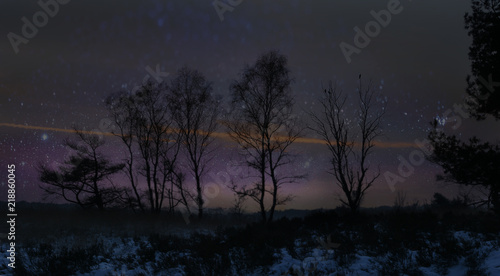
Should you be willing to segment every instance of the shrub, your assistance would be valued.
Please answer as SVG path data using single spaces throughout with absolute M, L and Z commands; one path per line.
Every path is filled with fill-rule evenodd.
M 423 275 L 422 271 L 419 270 L 418 265 L 413 257 L 413 253 L 405 249 L 402 248 L 395 251 L 389 253 L 383 258 L 377 258 L 378 274 L 383 276 L 390 275 L 411 275 L 409 276 L 418 275 Z
M 86 247 L 80 247 L 68 248 L 64 246 L 56 250 L 50 243 L 40 243 L 39 245 L 20 248 L 20 253 L 18 257 L 18 267 L 15 272 L 25 275 L 70 275 L 77 272 L 82 273 L 87 273 L 96 268 L 100 261 L 97 257 L 109 254 L 103 247 L 102 240 Z
M 459 244 L 458 240 L 450 233 L 448 233 L 437 240 L 438 243 L 435 248 L 436 258 L 435 262 L 437 267 L 438 273 L 443 274 L 447 274 L 448 268 L 453 265 L 457 264 L 462 255 L 462 249 Z

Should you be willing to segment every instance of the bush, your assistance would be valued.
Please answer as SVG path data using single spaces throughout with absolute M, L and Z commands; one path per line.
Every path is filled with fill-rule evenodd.
M 377 258 L 378 274 L 383 276 L 390 275 L 411 275 L 409 276 L 418 275 L 423 275 L 422 271 L 419 270 L 418 265 L 413 256 L 413 253 L 405 249 L 401 248 L 401 249 L 388 253 L 385 257 Z
M 466 275 L 470 276 L 474 276 L 487 275 L 487 272 L 484 266 L 484 262 L 485 258 L 489 255 L 485 252 L 480 252 L 475 250 L 469 254 L 465 257 L 465 264 L 468 268 Z
M 418 265 L 424 267 L 429 267 L 434 264 L 435 260 L 435 256 L 434 249 L 433 247 L 425 246 L 427 247 L 423 247 L 420 251 L 419 249 L 416 259 Z
M 435 249 L 438 256 L 438 264 L 447 270 L 447 268 L 453 265 L 457 264 L 461 256 L 462 249 L 459 244 L 459 241 L 450 233 L 445 236 L 438 241 L 439 245 Z
M 86 247 L 78 247 L 70 248 L 63 246 L 57 250 L 49 243 L 41 243 L 36 246 L 31 246 L 20 248 L 18 258 L 18 266 L 15 272 L 20 275 L 70 275 L 76 272 L 83 273 L 87 273 L 93 270 L 100 262 L 99 256 L 109 256 L 109 252 L 105 250 L 101 240 Z

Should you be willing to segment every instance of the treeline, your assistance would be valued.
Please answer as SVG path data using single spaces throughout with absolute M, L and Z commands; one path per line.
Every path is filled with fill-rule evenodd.
M 113 206 L 128 207 L 145 212 L 159 213 L 164 207 L 170 213 L 183 206 L 188 213 L 197 211 L 199 217 L 203 217 L 204 197 L 204 176 L 214 160 L 214 133 L 220 130 L 226 132 L 239 147 L 242 158 L 241 164 L 249 168 L 252 182 L 247 185 L 233 184 L 230 188 L 236 196 L 236 209 L 240 209 L 245 199 L 250 199 L 258 205 L 263 222 L 272 222 L 275 208 L 291 201 L 295 195 L 283 193 L 283 186 L 302 179 L 306 176 L 303 172 L 286 173 L 285 168 L 295 161 L 290 146 L 308 129 L 326 143 L 330 160 L 333 186 L 337 186 L 341 192 L 340 203 L 357 213 L 367 191 L 380 175 L 380 171 L 370 169 L 369 159 L 381 130 L 382 119 L 385 112 L 385 105 L 369 85 L 362 85 L 360 74 L 357 92 L 357 107 L 349 111 L 348 97 L 334 83 L 323 91 L 319 107 L 311 114 L 307 128 L 301 127 L 293 113 L 294 101 L 291 91 L 292 79 L 285 56 L 276 51 L 271 51 L 260 56 L 254 64 L 245 66 L 238 78 L 230 84 L 232 98 L 229 115 L 222 120 L 219 113 L 221 102 L 213 94 L 212 84 L 199 71 L 182 67 L 170 82 L 147 81 L 133 90 L 110 94 L 106 101 L 108 112 L 113 119 L 112 132 L 121 141 L 126 154 L 116 164 L 102 153 L 104 140 L 94 133 L 75 129 L 78 139 L 64 141 L 73 153 L 58 167 L 49 167 L 45 164 L 39 165 L 41 187 L 48 196 L 54 195 L 84 207 L 96 207 L 101 210 Z M 465 14 L 465 27 L 472 39 L 469 56 L 473 73 L 467 77 L 466 112 L 460 110 L 462 117 L 483 120 L 489 117 L 499 120 L 500 90 L 493 80 L 498 75 L 498 54 L 499 42 L 497 34 L 500 26 L 499 15 L 500 2 L 472 0 L 472 12 Z M 496 142 L 483 141 L 475 136 L 466 141 L 455 135 L 446 134 L 436 120 L 428 136 L 433 151 L 428 160 L 441 166 L 443 171 L 438 180 L 482 188 L 486 191 L 483 199 L 473 204 L 483 204 L 500 214 L 500 145 Z M 116 185 L 111 181 L 117 172 L 125 172 L 129 185 Z M 188 175 L 194 179 L 194 190 L 186 184 Z M 187 165 L 180 166 L 181 158 Z
M 77 139 L 64 142 L 73 153 L 58 168 L 50 168 L 43 164 L 39 165 L 41 187 L 47 194 L 59 197 L 83 207 L 95 207 L 101 210 L 111 207 L 124 207 L 145 212 L 158 213 L 165 209 L 172 214 L 178 206 L 183 205 L 189 213 L 193 201 L 198 208 L 198 214 L 201 218 L 203 214 L 202 183 L 201 179 L 212 156 L 213 146 L 213 133 L 218 128 L 219 104 L 212 93 L 212 84 L 198 71 L 185 67 L 180 69 L 175 77 L 168 83 L 149 80 L 130 91 L 122 91 L 110 94 L 106 99 L 106 106 L 113 124 L 109 126 L 112 134 L 121 142 L 120 152 L 125 154 L 111 159 L 104 154 L 105 139 L 97 134 L 75 128 Z M 196 181 L 195 192 L 189 191 L 185 184 L 187 173 L 191 173 Z M 128 185 L 114 183 L 114 175 L 121 171 L 128 180 Z M 181 155 L 187 166 L 183 168 L 179 162 Z
M 172 214 L 175 210 L 184 210 L 190 214 L 196 212 L 199 218 L 203 218 L 205 184 L 204 176 L 213 164 L 217 147 L 214 143 L 214 132 L 224 131 L 237 145 L 242 157 L 240 165 L 247 167 L 252 181 L 245 185 L 234 183 L 229 187 L 235 194 L 235 207 L 241 209 L 243 202 L 249 198 L 257 205 L 263 223 L 272 221 L 276 207 L 290 202 L 295 195 L 283 193 L 283 187 L 287 184 L 302 180 L 306 176 L 303 172 L 287 169 L 295 160 L 290 146 L 308 129 L 312 130 L 325 140 L 332 158 L 333 183 L 339 186 L 345 198 L 341 201 L 354 212 L 358 210 L 366 191 L 379 176 L 380 172 L 369 174 L 368 157 L 374 146 L 374 140 L 380 133 L 380 124 L 384 109 L 374 109 L 376 96 L 370 86 L 362 87 L 360 77 L 358 91 L 359 108 L 347 112 L 347 96 L 333 84 L 324 90 L 320 112 L 310 114 L 313 124 L 303 128 L 294 113 L 294 100 L 291 88 L 292 81 L 285 56 L 276 51 L 271 51 L 261 55 L 253 65 L 247 65 L 229 87 L 231 94 L 231 102 L 228 115 L 222 118 L 220 97 L 214 96 L 212 84 L 200 71 L 185 67 L 179 69 L 169 82 L 149 80 L 129 91 L 115 92 L 106 97 L 106 106 L 112 122 L 109 127 L 112 133 L 121 143 L 122 156 L 111 159 L 102 152 L 105 141 L 101 135 L 75 128 L 77 139 L 65 141 L 72 154 L 58 167 L 39 166 L 41 186 L 48 196 L 55 196 L 84 207 L 92 207 L 101 210 L 111 207 L 125 207 L 144 212 L 160 213 L 163 209 Z M 113 183 L 119 171 L 129 180 L 127 185 Z M 189 176 L 195 181 L 187 181 Z

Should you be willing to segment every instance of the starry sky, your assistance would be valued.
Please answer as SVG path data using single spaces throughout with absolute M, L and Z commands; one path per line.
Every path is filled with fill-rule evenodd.
M 471 71 L 467 54 L 471 41 L 464 27 L 463 16 L 470 8 L 470 1 L 420 1 L 400 0 L 398 13 L 391 16 L 390 22 L 371 38 L 367 46 L 350 56 L 352 62 L 348 63 L 339 46 L 343 42 L 354 45 L 355 27 L 362 29 L 374 19 L 371 11 L 387 10 L 391 1 L 263 1 L 232 1 L 234 5 L 220 16 L 211 1 L 137 1 L 121 0 L 99 1 L 59 1 L 57 11 L 44 18 L 36 1 L 3 0 L 0 6 L 0 147 L 1 160 L 0 200 L 6 199 L 6 164 L 17 165 L 17 200 L 40 201 L 42 197 L 35 167 L 38 163 L 54 164 L 70 154 L 61 141 L 73 135 L 70 130 L 75 124 L 87 130 L 99 130 L 108 116 L 104 106 L 104 98 L 111 93 L 137 85 L 152 71 L 158 70 L 172 75 L 184 65 L 200 70 L 213 83 L 214 91 L 229 103 L 229 86 L 246 64 L 251 64 L 264 52 L 276 49 L 287 56 L 294 81 L 291 87 L 296 101 L 295 112 L 306 126 L 310 121 L 306 113 L 317 109 L 322 89 L 331 81 L 336 81 L 347 94 L 354 95 L 359 73 L 379 91 L 387 101 L 387 113 L 383 123 L 383 132 L 370 163 L 380 165 L 382 175 L 369 191 L 363 206 L 392 205 L 397 191 L 405 191 L 409 201 L 426 202 L 436 191 L 452 197 L 459 189 L 455 186 L 435 182 L 435 176 L 441 169 L 426 161 L 413 166 L 414 171 L 392 187 L 385 181 L 384 172 L 398 174 L 398 165 L 421 152 L 415 141 L 426 139 L 430 120 L 437 117 L 448 132 L 466 138 L 473 135 L 496 142 L 499 138 L 499 124 L 489 120 L 479 123 L 450 111 L 463 103 L 466 85 L 465 78 Z M 328 174 L 329 158 L 325 146 L 314 139 L 314 134 L 306 132 L 302 140 L 291 149 L 298 157 L 290 169 L 308 173 L 308 179 L 285 188 L 298 197 L 286 207 L 299 209 L 330 208 L 338 206 L 337 193 Z M 209 200 L 208 207 L 227 207 L 232 197 L 223 184 L 230 178 L 238 180 L 245 175 L 245 170 L 235 171 L 233 165 L 239 159 L 230 142 L 222 136 L 216 139 L 218 149 L 209 173 L 204 179 L 220 188 Z M 9 35 L 23 36 L 24 16 L 29 23 L 36 19 L 40 23 L 36 33 L 14 47 L 9 39 Z M 118 159 L 122 156 L 118 141 L 107 136 L 107 155 Z M 458 116 L 460 121 L 445 119 Z

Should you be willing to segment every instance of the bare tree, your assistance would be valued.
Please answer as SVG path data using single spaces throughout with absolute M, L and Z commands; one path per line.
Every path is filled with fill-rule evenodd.
M 236 194 L 235 195 L 232 205 L 231 212 L 237 219 L 241 218 L 245 210 L 244 205 L 244 204 L 247 199 L 247 197 Z
M 218 103 L 211 94 L 212 90 L 212 86 L 199 71 L 194 70 L 184 67 L 179 70 L 175 79 L 171 81 L 169 97 L 168 101 L 175 127 L 179 134 L 181 147 L 186 155 L 189 169 L 195 180 L 196 188 L 196 201 L 198 209 L 198 217 L 203 218 L 203 204 L 204 206 L 202 178 L 206 170 L 207 165 L 211 159 L 213 137 L 212 134 L 217 130 L 217 120 L 219 113 L 219 108 Z M 185 202 L 185 196 L 183 193 L 182 196 Z
M 259 204 L 260 212 L 263 223 L 272 221 L 276 206 L 283 205 L 292 200 L 293 195 L 282 195 L 279 191 L 284 184 L 294 182 L 303 177 L 303 175 L 291 175 L 284 172 L 283 167 L 293 161 L 289 148 L 299 135 L 300 131 L 292 113 L 293 107 L 293 99 L 290 88 L 291 80 L 287 66 L 287 58 L 276 51 L 271 51 L 261 56 L 253 66 L 247 66 L 242 73 L 241 79 L 233 82 L 231 89 L 233 96 L 233 106 L 231 122 L 225 123 L 233 140 L 239 144 L 245 156 L 247 165 L 258 173 L 255 177 L 259 179 L 249 187 L 241 187 L 233 186 L 233 191 L 239 196 L 249 197 Z M 266 205 L 267 195 L 271 196 L 271 203 L 268 209 Z
M 352 212 L 357 212 L 361 204 L 366 192 L 380 175 L 380 170 L 372 175 L 368 173 L 370 168 L 368 158 L 375 145 L 375 140 L 381 133 L 381 121 L 385 111 L 385 107 L 375 111 L 376 95 L 371 87 L 363 88 L 360 76 L 358 91 L 358 107 L 356 119 L 351 120 L 347 113 L 347 96 L 330 83 L 329 88 L 324 90 L 323 97 L 320 101 L 322 106 L 320 114 L 310 113 L 315 126 L 310 128 L 315 132 L 325 141 L 331 156 L 332 169 L 331 173 L 335 178 L 335 184 L 341 188 L 344 198 L 340 199 L 342 204 L 350 208 Z
M 173 173 L 179 150 L 180 143 L 176 143 L 179 139 L 178 134 L 171 129 L 172 125 L 172 119 L 169 115 L 166 100 L 166 87 L 162 84 L 156 84 L 152 82 L 148 82 L 137 91 L 134 96 L 134 100 L 137 110 L 134 126 L 134 131 L 141 159 L 140 173 L 145 177 L 147 186 L 147 195 L 152 213 L 160 213 L 165 196 L 169 194 L 169 184 L 173 179 Z
M 189 205 L 190 201 L 194 198 L 192 194 L 187 190 L 184 184 L 186 177 L 184 173 L 176 169 L 173 173 L 174 174 L 174 178 L 172 182 L 173 186 L 172 186 L 171 190 L 173 194 L 169 198 L 170 209 L 173 211 L 176 206 L 180 203 L 185 207 L 188 215 L 191 215 L 191 211 Z M 177 191 L 177 195 L 175 195 L 175 191 Z
M 117 136 L 125 146 L 127 154 L 125 158 L 125 171 L 132 187 L 131 204 L 136 204 L 141 210 L 145 209 L 144 197 L 147 198 L 151 212 L 156 213 L 160 212 L 163 206 L 164 199 L 166 199 L 169 213 L 173 213 L 176 207 L 180 204 L 187 206 L 187 191 L 182 185 L 184 184 L 185 176 L 177 165 L 177 158 L 180 148 L 182 135 L 176 129 L 173 114 L 169 108 L 168 100 L 170 99 L 168 87 L 163 83 L 155 83 L 150 81 L 140 86 L 135 92 L 122 92 L 110 95 L 106 100 L 107 108 L 113 120 L 113 134 Z M 139 189 L 139 183 L 145 183 L 145 189 Z
M 80 142 L 65 140 L 65 144 L 74 152 L 64 164 L 55 169 L 50 168 L 44 165 L 39 165 L 40 181 L 46 185 L 39 185 L 45 192 L 47 196 L 54 196 L 61 197 L 69 202 L 78 204 L 82 207 L 97 207 L 101 212 L 108 206 L 118 204 L 122 197 L 124 190 L 116 187 L 111 182 L 110 177 L 122 169 L 124 164 L 113 164 L 100 152 L 100 148 L 104 145 L 104 140 L 100 139 L 97 135 L 85 133 L 76 129 L 75 130 Z
M 138 186 L 139 185 L 138 178 L 136 171 L 136 159 L 134 137 L 134 132 L 138 116 L 138 109 L 134 101 L 134 97 L 127 92 L 123 92 L 111 95 L 106 100 L 106 104 L 108 111 L 112 118 L 113 122 L 113 129 L 112 133 L 120 139 L 126 149 L 125 165 L 124 169 L 127 177 L 128 177 L 132 189 L 133 195 L 129 195 L 129 201 L 132 206 L 136 205 L 143 213 L 145 210 L 141 197 L 141 191 Z

